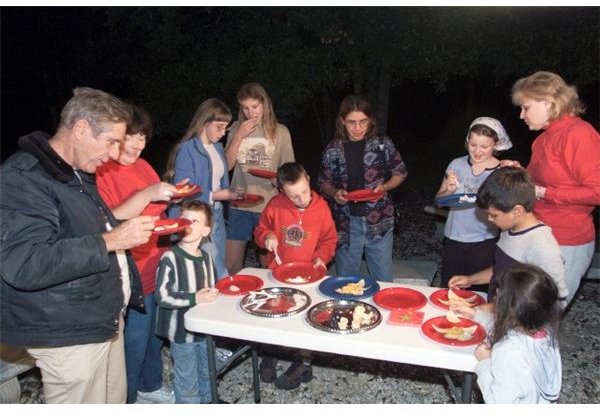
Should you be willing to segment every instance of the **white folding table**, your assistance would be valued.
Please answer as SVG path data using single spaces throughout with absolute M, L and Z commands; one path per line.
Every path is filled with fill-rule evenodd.
M 460 397 L 463 402 L 471 402 L 473 372 L 477 361 L 473 354 L 475 346 L 458 347 L 437 343 L 426 337 L 418 327 L 391 325 L 386 322 L 391 311 L 377 306 L 370 297 L 362 300 L 377 307 L 382 315 L 382 323 L 371 330 L 354 334 L 339 334 L 326 332 L 313 327 L 306 321 L 306 313 L 310 308 L 292 316 L 279 318 L 266 318 L 245 313 L 240 306 L 241 296 L 230 296 L 221 294 L 214 303 L 196 305 L 185 314 L 185 324 L 187 329 L 207 335 L 209 364 L 213 402 L 218 402 L 216 375 L 214 336 L 225 337 L 249 342 L 269 344 L 393 362 L 451 370 L 462 371 L 464 378 Z M 257 276 L 264 280 L 264 287 L 295 287 L 307 293 L 311 299 L 311 306 L 328 298 L 318 291 L 319 282 L 299 285 L 283 283 L 273 278 L 270 269 L 246 268 L 238 273 Z M 382 290 L 389 287 L 405 287 L 414 289 L 422 293 L 427 297 L 440 288 L 408 285 L 389 282 L 378 282 Z M 425 313 L 423 322 L 430 318 L 444 315 L 448 312 L 428 302 L 421 310 Z M 253 370 L 255 401 L 260 402 L 258 375 L 256 368 L 256 350 L 253 350 Z M 454 390 L 453 384 L 446 373 L 446 379 Z

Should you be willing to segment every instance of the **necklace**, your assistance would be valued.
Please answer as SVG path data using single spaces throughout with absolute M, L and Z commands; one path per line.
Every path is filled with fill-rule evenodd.
M 304 209 L 302 209 L 298 208 L 298 219 L 299 217 L 298 224 L 300 226 L 302 226 L 302 218 L 304 211 Z

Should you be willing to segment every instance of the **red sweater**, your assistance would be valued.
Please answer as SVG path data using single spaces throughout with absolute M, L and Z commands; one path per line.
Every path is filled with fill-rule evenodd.
M 534 213 L 540 220 L 552 228 L 552 232 L 560 245 L 579 245 L 588 243 L 595 240 L 595 231 L 592 214 L 595 206 L 600 204 L 600 135 L 591 125 L 578 117 L 564 116 L 550 124 L 542 134 L 537 137 L 533 143 L 531 160 L 527 168 L 536 184 L 547 188 L 543 199 L 535 202 Z
M 140 158 L 130 166 L 123 166 L 111 160 L 98 168 L 96 173 L 97 185 L 99 193 L 109 207 L 113 209 L 121 204 L 136 192 L 145 188 L 150 185 L 160 182 L 160 178 L 151 166 L 144 160 Z M 131 252 L 141 276 L 144 296 L 155 291 L 156 271 L 162 254 L 169 249 L 169 242 L 168 237 L 159 237 L 152 235 L 149 242 L 132 249 Z M 140 215 L 162 216 L 167 206 L 166 203 L 151 202 Z
M 305 210 L 301 211 L 287 197 L 284 193 L 280 193 L 272 198 L 262 212 L 259 223 L 255 229 L 254 234 L 255 242 L 264 249 L 265 237 L 270 233 L 275 234 L 279 242 L 278 253 L 283 263 L 298 261 L 314 261 L 317 257 L 327 263 L 334 257 L 337 241 L 337 234 L 334 222 L 328 205 L 324 199 L 315 192 L 311 190 L 311 202 Z M 276 264 L 272 253 L 267 253 L 268 268 L 274 268 Z

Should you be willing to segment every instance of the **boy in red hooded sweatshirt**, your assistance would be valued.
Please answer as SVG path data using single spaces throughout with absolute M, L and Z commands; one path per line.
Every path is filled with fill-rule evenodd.
M 322 197 L 310 188 L 310 178 L 302 165 L 291 161 L 279 167 L 277 174 L 278 186 L 281 192 L 271 199 L 263 211 L 254 233 L 255 243 L 269 251 L 267 258 L 268 268 L 272 269 L 277 266 L 275 259 L 276 253 L 280 258 L 282 263 L 310 261 L 316 266 L 327 268 L 327 264 L 334 257 L 337 244 L 337 231 L 328 204 Z M 301 349 L 302 361 L 293 362 L 286 372 L 276 377 L 276 358 L 264 356 L 260 368 L 261 380 L 269 383 L 274 382 L 277 388 L 289 390 L 297 388 L 301 382 L 305 383 L 312 380 L 311 353 Z

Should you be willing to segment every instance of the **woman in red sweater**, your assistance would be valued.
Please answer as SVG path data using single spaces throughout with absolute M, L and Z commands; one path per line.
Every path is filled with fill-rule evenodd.
M 578 96 L 576 86 L 568 85 L 559 75 L 549 72 L 540 71 L 520 79 L 512 86 L 512 101 L 521 108 L 520 116 L 531 130 L 544 130 L 533 142 L 531 159 L 527 169 L 535 181 L 536 196 L 535 215 L 551 228 L 560 246 L 565 265 L 565 279 L 569 293 L 567 299 L 571 302 L 592 260 L 596 235 L 592 212 L 600 202 L 600 136 L 594 127 L 580 118 L 586 109 Z
M 163 364 L 161 355 L 162 341 L 155 333 L 156 302 L 154 298 L 154 293 L 158 263 L 163 253 L 171 247 L 167 236 L 159 237 L 153 235 L 148 243 L 133 248 L 131 252 L 141 277 L 144 295 L 145 313 L 129 307 L 125 318 L 124 340 L 128 390 L 127 395 L 127 403 L 172 403 L 173 400 L 169 390 L 163 387 Z M 153 133 L 153 124 L 150 115 L 143 109 L 133 106 L 133 122 L 128 125 L 125 138 L 121 145 L 118 159 L 109 161 L 99 168 L 96 173 L 98 191 L 117 219 L 125 220 L 141 214 L 166 217 L 165 212 L 168 203 L 176 192 L 175 186 L 161 181 L 155 170 L 140 155 Z

